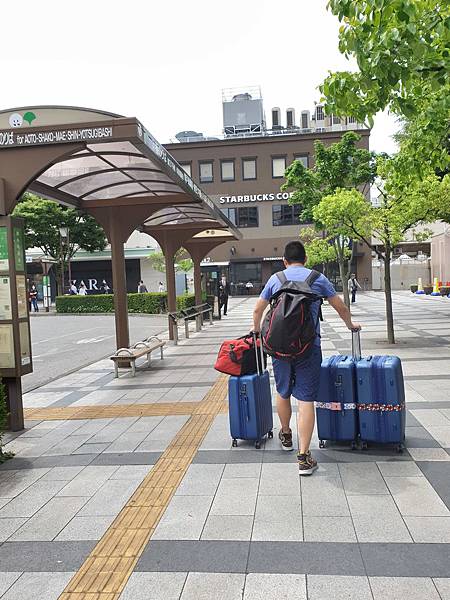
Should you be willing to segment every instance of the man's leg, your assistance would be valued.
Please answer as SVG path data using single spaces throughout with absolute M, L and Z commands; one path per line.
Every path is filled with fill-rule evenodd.
M 356 301 L 356 290 L 352 290 L 352 303 L 355 303 Z
M 285 361 L 281 361 L 276 359 L 272 359 L 273 369 L 277 392 L 276 400 L 277 410 L 281 426 L 279 433 L 279 439 L 283 450 L 289 451 L 293 450 L 292 433 L 290 426 L 290 422 L 292 414 L 291 401 L 292 377 L 292 371 L 291 364 Z
M 228 303 L 228 296 L 225 296 L 223 302 L 224 311 L 224 315 L 228 314 L 227 313 Z
M 290 430 L 290 422 L 292 414 L 292 410 L 290 397 L 284 398 L 279 394 L 277 392 L 276 400 L 277 410 L 280 421 L 281 427 L 283 432 L 288 433 Z
M 298 417 L 297 421 L 299 445 L 299 454 L 305 454 L 309 451 L 310 445 L 315 423 L 315 417 L 314 402 L 305 402 L 298 399 Z

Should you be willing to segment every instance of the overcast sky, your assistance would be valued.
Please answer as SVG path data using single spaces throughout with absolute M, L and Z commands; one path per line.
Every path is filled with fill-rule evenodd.
M 338 20 L 326 11 L 326 0 L 231 0 L 216 2 L 210 0 L 170 1 L 144 0 L 79 0 L 73 3 L 49 0 L 2 2 L 2 19 L 0 39 L 1 108 L 47 104 L 82 106 L 138 117 L 157 139 L 166 143 L 180 130 L 196 130 L 210 135 L 222 133 L 221 88 L 261 85 L 267 118 L 272 106 L 296 108 L 297 117 L 302 109 L 311 109 L 320 96 L 317 87 L 330 70 L 346 69 L 348 65 L 337 49 Z M 391 152 L 396 148 L 390 136 L 396 129 L 395 120 L 387 115 L 378 115 L 371 138 L 371 146 L 374 150 Z

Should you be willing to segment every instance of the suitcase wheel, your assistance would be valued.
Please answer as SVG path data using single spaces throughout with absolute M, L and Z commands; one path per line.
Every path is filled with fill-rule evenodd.
M 324 449 L 326 446 L 326 442 L 324 440 L 320 440 L 319 443 L 319 448 Z
M 237 441 L 238 440 L 234 439 L 232 441 L 232 447 L 237 447 L 238 445 Z
M 269 431 L 268 434 L 268 438 L 271 439 L 273 438 L 273 431 Z
M 260 441 L 256 441 L 255 443 L 255 447 L 256 449 L 260 449 L 261 448 L 261 444 Z
M 361 450 L 368 450 L 368 446 L 367 442 L 363 441 L 361 443 Z

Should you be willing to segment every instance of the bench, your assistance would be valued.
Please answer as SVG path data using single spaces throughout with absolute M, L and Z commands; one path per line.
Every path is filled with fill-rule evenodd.
M 182 319 L 184 320 L 185 328 L 185 337 L 189 339 L 189 320 L 195 318 L 196 320 L 196 332 L 201 331 L 203 316 L 204 314 L 209 313 L 209 321 L 211 326 L 213 323 L 212 307 L 206 303 L 190 307 L 177 312 L 173 312 L 169 313 L 169 319 L 171 319 L 174 325 L 174 344 L 176 345 L 179 339 L 178 332 L 178 321 Z
M 109 358 L 114 362 L 115 378 L 118 378 L 119 374 L 118 371 L 120 362 L 127 362 L 131 363 L 131 368 L 133 377 L 136 375 L 136 360 L 146 355 L 147 361 L 147 366 L 150 367 L 151 361 L 151 353 L 155 350 L 160 349 L 161 361 L 163 358 L 163 349 L 165 345 L 165 342 L 155 336 L 153 336 L 135 344 L 130 348 L 121 348 L 116 351 L 114 355 Z

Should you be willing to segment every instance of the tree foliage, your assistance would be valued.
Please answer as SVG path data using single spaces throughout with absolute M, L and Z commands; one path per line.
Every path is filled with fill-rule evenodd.
M 186 250 L 183 248 L 181 248 L 175 253 L 174 260 L 177 270 L 185 272 L 189 272 L 193 267 L 193 263 L 192 259 L 186 257 Z M 162 273 L 165 273 L 166 269 L 165 262 L 165 257 L 162 251 L 157 251 L 150 254 L 147 258 L 151 265 L 153 269 Z
M 328 7 L 342 24 L 339 30 L 339 50 L 346 58 L 355 58 L 359 71 L 330 73 L 322 85 L 320 90 L 325 94 L 328 111 L 338 114 L 350 114 L 362 122 L 387 107 L 399 114 L 410 117 L 419 113 L 417 98 L 424 97 L 431 92 L 436 92 L 447 83 L 450 64 L 450 3 L 438 0 L 329 0 Z
M 318 139 L 314 144 L 314 164 L 313 168 L 307 168 L 299 161 L 294 161 L 287 169 L 285 174 L 286 182 L 282 187 L 283 190 L 293 191 L 293 195 L 289 201 L 290 204 L 300 204 L 303 210 L 299 219 L 304 222 L 311 222 L 313 209 L 320 201 L 322 197 L 334 193 L 337 189 L 352 188 L 360 186 L 365 186 L 364 192 L 373 180 L 376 172 L 375 155 L 367 149 L 358 148 L 356 144 L 362 138 L 357 133 L 349 131 L 344 134 L 339 142 L 326 146 Z
M 65 264 L 80 249 L 90 252 L 102 250 L 106 247 L 107 241 L 103 230 L 92 217 L 74 209 L 61 206 L 54 202 L 27 192 L 14 210 L 14 215 L 21 217 L 25 220 L 25 243 L 27 248 L 39 248 L 47 256 L 59 262 L 63 259 Z M 61 240 L 59 228 L 66 226 L 69 230 L 69 244 L 63 243 L 61 257 Z

